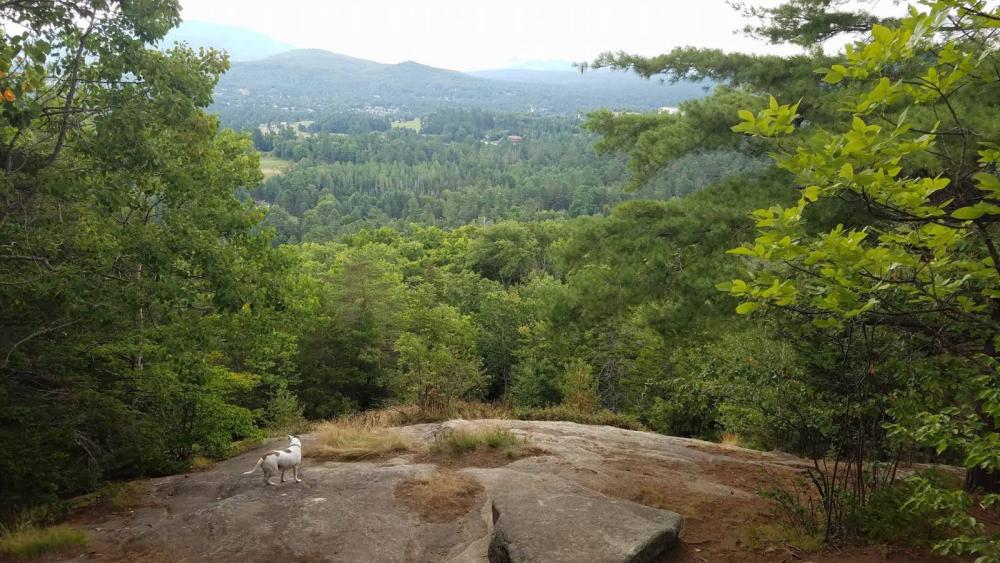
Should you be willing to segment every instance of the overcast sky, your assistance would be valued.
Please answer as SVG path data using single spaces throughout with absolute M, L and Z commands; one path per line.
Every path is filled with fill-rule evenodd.
M 756 52 L 794 52 L 789 48 L 776 48 L 732 32 L 743 24 L 743 18 L 721 0 L 358 0 L 182 0 L 184 18 L 251 28 L 298 47 L 319 48 L 389 64 L 409 60 L 440 67 L 467 70 L 504 67 L 524 61 L 545 59 L 588 60 L 604 50 L 618 50 L 651 55 L 686 45 Z

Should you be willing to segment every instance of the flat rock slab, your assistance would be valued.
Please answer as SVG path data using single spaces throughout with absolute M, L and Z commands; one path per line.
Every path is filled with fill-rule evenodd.
M 394 490 L 399 481 L 433 474 L 433 465 L 384 465 L 369 463 L 326 463 L 308 466 L 302 472 L 303 482 L 266 487 L 259 475 L 250 476 L 216 471 L 164 479 L 157 483 L 152 495 L 161 504 L 137 511 L 118 523 L 106 523 L 100 526 L 116 536 L 111 541 L 124 548 L 130 561 L 254 561 L 404 562 L 485 563 L 491 526 L 489 505 L 481 494 L 471 511 L 462 518 L 442 523 L 423 521 L 395 499 Z M 122 560 L 122 555 L 97 553 L 95 559 Z
M 683 518 L 677 513 L 647 507 L 628 501 L 610 498 L 556 476 L 524 473 L 513 469 L 499 468 L 495 469 L 466 469 L 462 471 L 477 479 L 485 488 L 492 504 L 494 528 L 489 553 L 491 563 L 612 563 L 646 563 L 674 545 L 678 540 Z
M 438 468 L 409 453 L 382 462 L 322 463 L 306 458 L 301 475 L 304 481 L 265 487 L 260 473 L 244 476 L 262 453 L 282 444 L 280 440 L 219 464 L 206 471 L 146 481 L 146 501 L 132 510 L 87 523 L 96 543 L 82 560 L 167 562 L 174 561 L 275 561 L 499 563 L 645 563 L 656 559 L 678 542 L 683 518 L 677 513 L 636 504 L 629 495 L 612 487 L 634 485 L 648 478 L 674 487 L 663 498 L 679 504 L 697 482 L 699 498 L 738 499 L 751 493 L 701 476 L 715 461 L 733 459 L 729 455 L 701 450 L 703 443 L 607 427 L 594 427 L 570 423 L 485 420 L 456 420 L 438 424 L 421 424 L 397 430 L 427 444 L 442 432 L 459 428 L 476 429 L 504 428 L 522 437 L 542 452 L 501 467 L 469 467 L 459 470 L 483 485 L 468 513 L 445 523 L 425 520 L 396 497 L 397 486 L 405 480 L 431 476 Z M 313 437 L 303 437 L 307 455 Z

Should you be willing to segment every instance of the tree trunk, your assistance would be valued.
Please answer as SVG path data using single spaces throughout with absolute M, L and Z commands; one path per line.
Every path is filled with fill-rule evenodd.
M 986 470 L 979 467 L 975 467 L 967 470 L 965 478 L 965 490 L 970 493 L 979 490 L 985 493 L 1000 493 L 1000 471 L 994 470 Z

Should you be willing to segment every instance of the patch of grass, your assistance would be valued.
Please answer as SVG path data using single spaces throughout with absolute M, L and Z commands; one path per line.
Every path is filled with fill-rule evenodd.
M 99 492 L 99 504 L 113 511 L 119 512 L 131 509 L 141 504 L 143 489 L 139 482 L 125 482 L 123 483 L 112 483 L 104 486 Z
M 754 549 L 759 550 L 775 546 L 790 547 L 802 552 L 811 553 L 820 551 L 825 547 L 823 533 L 807 533 L 792 527 L 780 524 L 756 524 L 747 528 L 746 535 L 747 543 Z
M 65 520 L 73 514 L 84 511 L 111 512 L 121 512 L 134 508 L 142 503 L 142 498 L 144 491 L 142 484 L 138 481 L 131 482 L 114 482 L 104 484 L 101 488 L 94 492 L 74 497 L 54 504 L 38 507 L 30 512 L 21 515 L 18 524 L 20 528 L 36 528 L 57 523 Z M 37 511 L 39 507 L 45 509 L 41 514 Z
M 405 506 L 419 515 L 422 519 L 432 522 L 444 522 L 451 521 L 466 514 L 474 507 L 476 498 L 484 490 L 480 484 L 467 475 L 452 470 L 439 470 L 429 477 L 406 480 L 398 483 L 393 495 Z
M 257 436 L 255 437 L 242 439 L 233 443 L 230 449 L 231 457 L 236 456 L 256 448 L 263 443 L 263 436 Z
M 635 418 L 630 416 L 605 410 L 601 410 L 593 412 L 584 412 L 564 406 L 555 406 L 544 408 L 528 408 L 516 409 L 513 414 L 517 420 L 565 421 L 591 425 L 600 425 L 611 426 L 631 430 L 643 431 L 648 429 Z
M 204 471 L 209 469 L 215 465 L 215 461 L 209 458 L 199 454 L 194 456 L 191 460 L 191 471 Z
M 338 460 L 353 461 L 373 458 L 395 453 L 418 451 L 418 446 L 414 441 L 389 429 L 368 427 L 361 423 L 348 420 L 341 420 L 320 424 L 316 432 L 319 443 L 306 449 L 304 456 L 321 460 Z
M 61 525 L 45 528 L 27 527 L 0 537 L 0 554 L 17 559 L 29 559 L 52 553 L 83 548 L 89 545 L 90 539 L 86 531 L 68 526 Z
M 436 437 L 430 448 L 430 453 L 435 454 L 460 455 L 472 453 L 483 447 L 493 450 L 502 450 L 507 457 L 512 459 L 518 457 L 519 451 L 525 440 L 506 430 L 497 428 L 480 430 L 465 430 L 461 429 L 443 433 Z

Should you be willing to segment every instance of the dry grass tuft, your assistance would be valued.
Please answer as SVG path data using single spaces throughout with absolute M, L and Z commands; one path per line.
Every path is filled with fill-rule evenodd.
M 316 432 L 318 443 L 307 448 L 303 454 L 307 457 L 320 460 L 339 460 L 352 461 L 375 458 L 395 453 L 418 451 L 418 443 L 394 431 L 381 427 L 372 425 L 370 420 L 362 419 L 344 419 L 320 424 Z
M 209 458 L 199 454 L 194 456 L 191 460 L 191 470 L 201 472 L 210 469 L 215 465 L 215 461 Z
M 119 512 L 132 509 L 142 504 L 144 489 L 142 483 L 137 481 L 133 481 L 106 485 L 100 492 L 100 505 L 115 512 Z
M 476 498 L 483 490 L 482 486 L 472 478 L 459 472 L 447 470 L 440 470 L 429 477 L 406 480 L 399 483 L 393 495 L 405 506 L 420 516 L 423 520 L 431 522 L 445 522 L 452 521 L 465 515 L 475 506 Z
M 46 528 L 27 527 L 0 537 L 0 556 L 7 556 L 16 559 L 29 559 L 52 553 L 83 548 L 89 544 L 90 539 L 86 531 L 68 526 L 60 525 Z
M 720 437 L 720 442 L 722 445 L 738 447 L 741 443 L 741 438 L 739 434 L 735 433 L 728 433 L 723 433 Z

